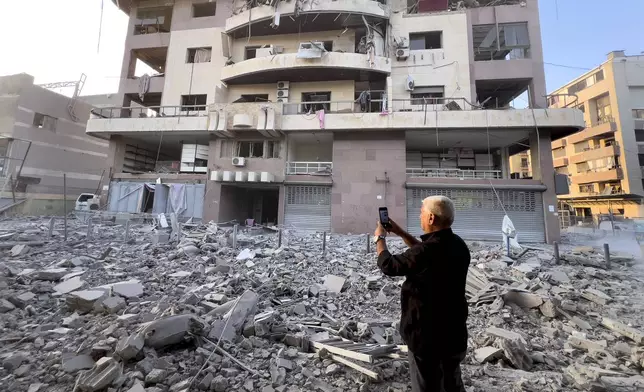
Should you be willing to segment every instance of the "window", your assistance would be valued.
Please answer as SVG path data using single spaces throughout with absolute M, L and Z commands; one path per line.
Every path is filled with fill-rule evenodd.
M 235 142 L 231 140 L 221 140 L 220 145 L 220 158 L 228 158 L 233 157 L 233 150 L 235 146 Z
M 44 129 L 54 131 L 56 130 L 57 118 L 39 113 L 35 113 L 33 121 L 33 126 L 40 129 Z
M 245 46 L 245 51 L 244 60 L 252 59 L 256 57 L 256 50 L 262 47 L 260 46 L 247 46 L 246 48 Z
M 521 158 L 521 167 L 523 168 L 527 168 L 528 166 L 528 158 Z
M 603 123 L 612 120 L 612 115 L 610 103 L 610 95 L 605 95 L 596 99 L 597 113 L 597 119 L 598 123 Z
M 639 165 L 642 166 L 644 166 L 644 154 L 638 154 Z
M 568 88 L 568 94 L 575 94 L 580 91 L 586 88 L 591 86 L 600 81 L 604 80 L 603 70 L 599 70 L 599 71 L 592 75 L 576 83 Z
M 644 130 L 636 129 L 635 131 L 636 141 L 639 142 L 644 142 Z
M 216 12 L 216 1 L 208 1 L 210 2 L 194 4 L 192 6 L 192 14 L 193 18 L 198 18 L 202 17 L 215 16 Z
M 264 158 L 264 141 L 241 141 L 237 143 L 235 156 L 241 157 L 254 158 Z
M 212 53 L 212 47 L 203 47 L 199 48 L 191 48 L 187 50 L 187 58 L 186 63 L 203 63 L 210 62 Z
M 632 110 L 633 116 L 634 118 L 639 119 L 644 119 L 644 109 L 634 109 Z
M 409 46 L 410 50 L 438 49 L 442 48 L 442 31 L 431 31 L 433 32 L 415 33 L 409 35 L 409 40 L 410 44 Z
M 172 7 L 148 7 L 137 9 L 136 19 L 134 24 L 134 34 L 137 35 L 158 33 L 165 32 L 170 32 L 172 11 Z
M 314 113 L 320 110 L 324 110 L 328 112 L 330 108 L 331 92 L 308 92 L 306 93 L 302 93 L 302 104 L 301 111 L 304 113 Z
M 425 87 L 416 87 L 410 95 L 412 105 L 435 104 L 442 103 L 442 98 L 444 98 L 444 86 L 427 86 Z
M 234 103 L 243 103 L 262 102 L 269 102 L 268 95 L 269 94 L 241 94 L 241 97 L 233 102 Z
M 561 158 L 566 156 L 566 154 L 565 147 L 561 147 L 553 150 L 553 157 L 556 158 Z
M 334 51 L 333 50 L 333 41 L 323 41 L 323 46 L 325 50 L 325 51 L 330 52 Z
M 558 174 L 563 174 L 568 175 L 569 173 L 568 167 L 566 166 L 561 166 L 563 167 L 559 167 L 555 168 L 555 172 Z
M 530 44 L 527 21 L 517 23 L 504 23 L 498 24 L 498 30 L 496 25 L 481 25 L 473 26 L 473 42 L 475 57 L 475 61 L 499 60 L 522 59 L 530 57 Z
M 207 94 L 202 94 L 198 95 L 181 95 L 181 111 L 202 111 L 206 109 Z
M 594 191 L 594 185 L 590 184 L 588 185 L 579 185 L 579 192 L 582 193 L 593 193 Z
M 267 144 L 267 149 L 266 158 L 279 158 L 281 142 L 279 141 L 268 141 Z

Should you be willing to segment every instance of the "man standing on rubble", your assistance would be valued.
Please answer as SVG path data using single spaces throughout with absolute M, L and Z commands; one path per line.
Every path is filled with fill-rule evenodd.
M 392 221 L 389 231 L 401 237 L 409 247 L 404 253 L 393 255 L 387 250 L 386 237 L 387 231 L 378 223 L 375 233 L 379 267 L 385 275 L 407 277 L 401 288 L 401 306 L 402 310 L 400 326 L 401 335 L 408 346 L 410 371 L 413 392 L 466 392 L 461 378 L 460 363 L 464 358 L 467 347 L 467 322 L 468 310 L 465 295 L 466 278 L 470 261 L 470 253 L 466 243 L 450 229 L 455 215 L 453 202 L 445 196 L 430 196 L 423 200 L 420 215 L 421 228 L 425 232 L 420 241 L 405 231 Z

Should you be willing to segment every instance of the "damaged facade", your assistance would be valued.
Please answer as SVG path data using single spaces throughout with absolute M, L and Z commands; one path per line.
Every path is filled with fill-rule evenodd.
M 107 179 L 106 162 L 109 143 L 85 133 L 87 120 L 92 106 L 78 98 L 84 79 L 77 83 L 73 97 L 62 95 L 34 83 L 34 77 L 25 73 L 0 77 L 0 212 L 37 215 L 63 215 L 63 199 L 68 205 L 68 211 L 73 208 L 74 202 L 81 193 L 95 193 Z M 63 174 L 66 174 L 67 199 L 64 198 Z M 67 85 L 72 82 L 52 83 L 52 85 Z
M 457 205 L 457 230 L 467 239 L 499 239 L 502 217 L 507 213 L 525 242 L 555 241 L 559 237 L 550 142 L 583 128 L 582 113 L 571 109 L 547 109 L 537 1 L 453 1 L 423 0 L 409 4 L 407 0 L 279 1 L 267 4 L 250 1 L 219 2 L 175 1 L 118 1 L 119 5 L 130 17 L 119 95 L 123 95 L 123 107 L 95 110 L 86 132 L 110 140 L 109 163 L 113 169 L 109 192 L 109 211 L 122 213 L 179 212 L 183 218 L 261 223 L 324 231 L 363 233 L 371 230 L 379 206 L 387 206 L 398 223 L 417 233 L 420 202 L 427 195 L 442 194 L 451 197 Z M 508 157 L 531 146 L 532 179 L 511 179 Z M 135 76 L 137 59 L 159 72 L 153 76 Z M 510 103 L 526 91 L 531 106 L 526 109 L 511 109 Z
M 617 215 L 626 218 L 639 218 L 644 216 L 643 198 L 644 194 L 644 80 L 644 55 L 626 56 L 623 51 L 615 51 L 608 54 L 608 58 L 603 64 L 556 90 L 549 97 L 549 106 L 555 108 L 575 107 L 583 112 L 586 125 L 585 129 L 564 139 L 552 143 L 555 171 L 569 176 L 571 184 L 569 194 L 559 197 L 565 209 L 571 211 L 579 221 L 592 222 L 603 214 Z

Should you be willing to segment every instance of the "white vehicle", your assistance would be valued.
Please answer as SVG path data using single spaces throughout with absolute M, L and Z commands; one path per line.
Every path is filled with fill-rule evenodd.
M 99 196 L 94 194 L 87 193 L 83 193 L 78 196 L 75 205 L 75 211 L 94 211 L 99 209 L 100 203 Z

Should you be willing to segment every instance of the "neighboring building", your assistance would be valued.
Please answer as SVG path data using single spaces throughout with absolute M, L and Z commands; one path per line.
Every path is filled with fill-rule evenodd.
M 34 77 L 26 74 L 0 76 L 0 209 L 12 205 L 14 196 L 18 202 L 11 212 L 36 215 L 63 214 L 63 174 L 66 173 L 67 203 L 71 210 L 79 194 L 84 192 L 95 193 L 109 177 L 106 163 L 110 143 L 86 134 L 85 129 L 91 106 L 81 101 L 54 92 L 34 84 Z
M 511 156 L 509 165 L 511 178 L 524 179 L 531 178 L 532 174 L 531 170 L 530 157 L 530 151 L 523 151 L 519 153 Z
M 570 135 L 584 126 L 579 110 L 545 110 L 545 82 L 537 0 L 493 1 L 496 6 L 458 9 L 465 2 L 453 0 L 390 0 L 282 1 L 270 6 L 251 1 L 166 1 L 164 6 L 152 6 L 150 1 L 121 0 L 116 3 L 130 16 L 120 90 L 124 107 L 96 110 L 86 129 L 89 134 L 109 138 L 111 175 L 109 210 L 116 212 L 178 212 L 181 217 L 226 222 L 234 219 L 345 233 L 371 233 L 379 206 L 388 206 L 391 217 L 418 234 L 418 218 L 421 200 L 428 195 L 446 194 L 457 203 L 456 229 L 465 238 L 499 240 L 504 213 L 509 214 L 523 241 L 552 241 L 559 238 L 550 140 Z M 532 155 L 532 179 L 510 179 L 509 156 L 537 144 Z M 514 110 L 508 107 L 511 101 L 526 91 L 533 109 Z M 137 78 L 137 60 L 144 61 L 159 74 Z M 130 108 L 134 102 L 149 109 Z
M 560 201 L 567 203 L 580 218 L 611 213 L 629 218 L 644 217 L 642 201 L 644 195 L 644 55 L 626 56 L 622 50 L 609 53 L 606 62 L 553 92 L 549 97 L 549 106 L 555 108 L 574 107 L 584 111 L 586 128 L 578 133 L 552 143 L 555 171 L 570 176 L 570 194 L 560 196 Z

